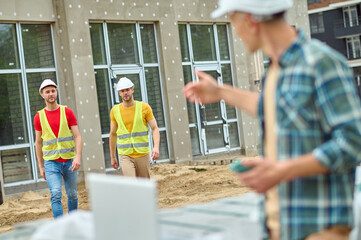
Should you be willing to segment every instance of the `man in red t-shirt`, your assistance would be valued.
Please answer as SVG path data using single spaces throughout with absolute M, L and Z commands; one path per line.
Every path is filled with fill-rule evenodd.
M 82 141 L 77 124 L 77 120 L 72 110 L 57 103 L 57 85 L 50 79 L 44 80 L 39 89 L 39 92 L 45 101 L 46 107 L 38 112 L 34 118 L 35 133 L 36 133 L 35 147 L 40 173 L 43 178 L 47 181 L 51 194 L 51 202 L 54 218 L 63 215 L 63 208 L 61 203 L 62 191 L 62 179 L 64 179 L 64 183 L 68 199 L 68 208 L 69 212 L 77 209 L 78 205 L 77 190 L 77 171 L 80 167 L 82 148 Z

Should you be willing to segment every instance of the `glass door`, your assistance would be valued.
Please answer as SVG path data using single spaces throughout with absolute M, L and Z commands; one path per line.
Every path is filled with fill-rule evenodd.
M 204 105 L 202 104 L 197 104 L 197 113 L 198 131 L 201 147 L 204 154 L 208 154 L 213 153 L 222 152 L 230 148 L 228 126 L 227 119 L 226 106 L 223 100 L 222 102 Z M 218 65 L 210 66 L 195 66 L 196 68 L 209 74 L 218 81 L 218 84 L 223 84 L 220 70 Z M 198 81 L 198 78 L 195 80 Z

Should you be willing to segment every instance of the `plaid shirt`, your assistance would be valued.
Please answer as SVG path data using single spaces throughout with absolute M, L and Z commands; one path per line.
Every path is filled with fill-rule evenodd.
M 304 154 L 313 153 L 317 160 L 330 170 L 329 174 L 296 179 L 279 185 L 281 230 L 283 240 L 297 240 L 336 224 L 353 226 L 352 204 L 355 176 L 355 167 L 361 160 L 361 104 L 357 95 L 352 72 L 348 66 L 344 57 L 317 40 L 309 40 L 302 31 L 299 31 L 298 38 L 281 57 L 276 94 L 277 129 L 278 139 L 278 161 L 289 161 Z M 262 127 L 261 132 L 262 139 L 264 130 L 263 93 L 261 93 L 258 113 Z

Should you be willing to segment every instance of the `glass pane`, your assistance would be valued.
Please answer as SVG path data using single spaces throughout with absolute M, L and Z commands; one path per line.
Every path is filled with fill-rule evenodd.
M 356 6 L 351 6 L 350 9 L 351 22 L 351 26 L 357 26 L 358 24 L 358 14 Z
M 134 91 L 133 96 L 134 100 L 141 101 L 142 101 L 142 97 L 141 93 L 140 82 L 139 74 L 120 74 L 116 76 L 118 80 L 123 77 L 126 77 L 131 80 L 134 84 Z M 119 97 L 120 102 L 122 101 L 120 95 Z
M 45 107 L 45 103 L 43 98 L 40 96 L 39 92 L 39 88 L 41 84 L 44 79 L 51 79 L 56 83 L 57 83 L 56 78 L 56 73 L 54 72 L 48 72 L 44 73 L 28 73 L 27 76 L 28 91 L 30 104 L 31 117 L 31 121 L 33 121 L 34 116 L 36 115 L 37 111 L 39 111 Z M 59 91 L 58 93 L 58 103 L 59 101 Z
M 167 136 L 165 131 L 160 131 L 160 144 L 159 149 L 160 147 L 159 152 L 159 160 L 165 159 L 169 159 L 169 155 L 167 141 Z
M 205 121 L 214 121 L 221 120 L 220 104 L 218 103 L 212 103 L 214 104 L 209 104 L 205 105 Z
M 158 67 L 154 67 L 150 68 L 145 68 L 145 73 L 146 83 L 147 89 L 148 103 L 151 107 L 156 120 L 159 127 L 165 127 L 165 121 L 163 111 L 162 95 L 161 90 L 159 75 Z
M 206 133 L 207 149 L 209 150 L 219 148 L 223 148 L 224 146 L 223 125 L 212 125 L 210 126 L 206 126 L 205 129 Z
M 222 72 L 222 80 L 224 84 L 234 85 L 232 83 L 231 65 L 229 64 L 224 64 L 221 66 Z M 235 108 L 228 105 L 226 105 L 227 117 L 227 119 L 233 119 L 237 117 L 236 114 L 236 110 Z
M 360 38 L 361 37 L 354 37 L 355 54 L 356 59 L 357 58 L 360 58 L 361 49 Z
M 19 65 L 18 49 L 17 45 L 16 30 L 15 24 L 0 24 L 0 40 L 1 38 L 0 45 L 0 69 L 15 69 L 20 68 Z
M 230 60 L 229 54 L 228 41 L 227 29 L 226 25 L 217 25 L 218 40 L 220 55 L 220 59 L 223 60 Z
M 34 25 L 22 24 L 22 32 L 23 44 L 25 60 L 25 64 L 27 68 L 51 68 L 55 67 L 54 60 L 51 31 L 50 25 L 44 24 L 38 24 Z
M 154 25 L 148 24 L 143 24 L 145 25 L 140 25 L 140 29 L 142 44 L 143 55 L 143 59 L 144 63 L 157 63 L 157 55 L 154 29 Z
M 348 59 L 352 59 L 353 57 L 353 49 L 351 39 L 349 40 L 348 38 L 347 45 L 347 51 Z
M 320 32 L 320 33 L 325 31 L 324 27 L 323 14 L 324 13 L 319 13 L 318 16 L 318 32 Z
M 114 169 L 113 168 L 111 165 L 110 151 L 109 146 L 109 138 L 103 138 L 102 140 L 103 144 L 103 149 L 105 162 L 105 166 L 106 170 L 108 168 Z
M 237 122 L 232 122 L 234 123 L 229 123 L 229 127 L 228 129 L 230 141 L 230 146 L 231 148 L 235 148 L 240 147 L 239 139 L 238 130 Z
M 192 123 L 196 123 L 196 108 L 194 103 L 190 103 L 189 101 L 185 101 L 187 102 L 188 118 L 190 124 Z M 191 66 L 183 66 L 184 83 L 187 84 L 188 82 L 192 82 L 192 75 Z
M 10 183 L 28 180 L 32 180 L 33 179 L 31 159 L 30 158 L 30 153 L 29 148 L 24 148 L 22 149 L 16 149 L 10 150 L 0 151 L 0 159 L 2 164 L 4 183 Z
M 100 23 L 92 23 L 94 24 L 89 24 L 91 40 L 93 57 L 93 61 L 94 65 L 97 65 L 106 64 L 106 57 L 104 40 L 103 33 L 103 25 Z
M 198 131 L 196 127 L 193 127 L 188 130 L 190 130 L 191 140 L 192 148 L 192 152 L 193 156 L 196 155 L 200 155 L 201 153 L 199 138 L 199 136 Z
M 20 74 L 0 74 L 0 116 L 0 146 L 17 144 L 24 143 L 28 143 L 27 127 L 24 103 L 23 90 Z
M 179 24 L 179 30 L 180 44 L 181 48 L 182 62 L 190 62 L 189 50 L 188 41 L 186 26 L 185 24 Z
M 111 59 L 112 64 L 139 64 L 139 59 L 137 43 L 136 30 L 135 24 L 117 24 L 108 24 L 109 45 L 110 49 Z
M 191 31 L 192 43 L 194 59 L 196 61 L 212 61 L 216 60 L 216 54 L 214 38 L 213 27 L 212 25 L 191 25 Z
M 106 69 L 97 69 L 99 70 L 95 70 L 96 88 L 97 92 L 98 104 L 99 113 L 101 125 L 101 130 L 102 134 L 109 133 L 110 131 L 110 110 L 112 106 L 111 97 L 111 89 L 109 85 L 108 77 L 108 73 Z
M 202 107 L 201 108 L 205 107 L 205 111 L 204 120 L 207 121 L 214 121 L 221 120 L 221 112 L 220 103 L 215 103 L 211 104 L 208 104 Z M 217 79 L 217 72 L 215 71 L 204 71 L 207 73 L 213 76 L 213 78 Z

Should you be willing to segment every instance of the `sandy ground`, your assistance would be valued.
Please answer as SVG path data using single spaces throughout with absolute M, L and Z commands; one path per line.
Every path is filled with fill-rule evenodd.
M 238 180 L 233 173 L 228 170 L 228 165 L 217 166 L 213 165 L 191 166 L 171 164 L 158 164 L 151 167 L 151 178 L 157 181 L 158 185 L 158 204 L 160 209 L 181 207 L 186 205 L 213 201 L 222 198 L 240 195 L 251 191 L 242 185 Z M 0 233 L 12 230 L 14 225 L 24 222 L 46 218 L 52 218 L 50 199 L 50 194 L 39 194 L 31 191 L 23 194 L 20 199 L 10 199 L 4 202 L 0 207 Z M 78 189 L 79 209 L 89 210 L 88 195 L 84 183 L 78 183 Z M 65 191 L 63 191 L 63 197 L 62 201 L 64 208 L 64 212 L 67 212 Z

